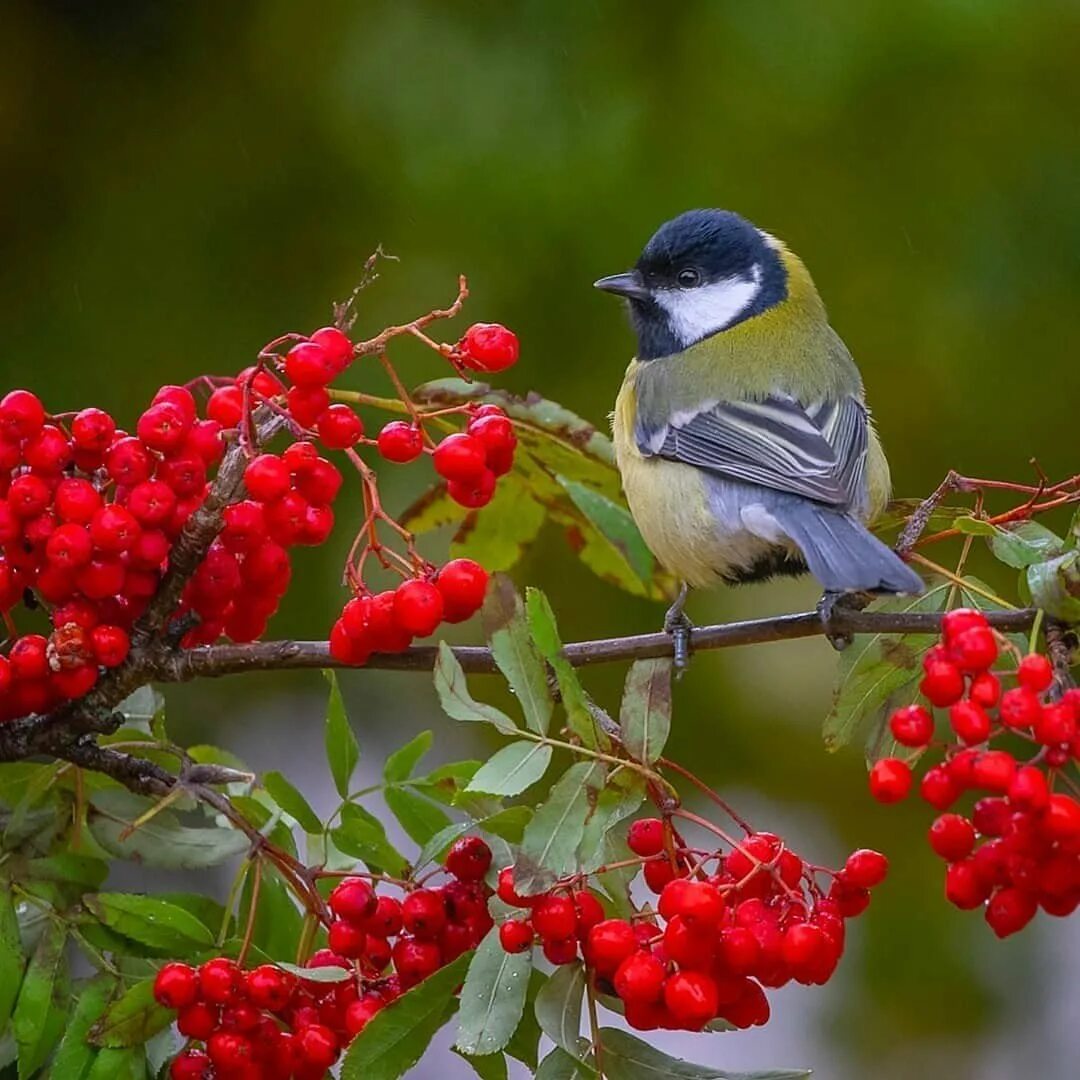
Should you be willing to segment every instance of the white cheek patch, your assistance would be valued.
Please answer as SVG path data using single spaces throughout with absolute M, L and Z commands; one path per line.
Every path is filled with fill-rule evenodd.
M 753 302 L 760 290 L 761 269 L 755 265 L 752 280 L 734 277 L 687 289 L 661 289 L 654 293 L 655 302 L 667 313 L 671 331 L 685 348 L 723 329 L 731 323 Z

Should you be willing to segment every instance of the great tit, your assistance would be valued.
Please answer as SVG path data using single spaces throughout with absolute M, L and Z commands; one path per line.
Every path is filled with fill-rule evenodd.
M 650 239 L 632 271 L 599 279 L 595 287 L 626 298 L 639 347 L 627 370 L 612 416 L 615 450 L 629 507 L 644 539 L 659 562 L 682 581 L 683 589 L 665 625 L 688 632 L 682 606 L 688 587 L 755 581 L 778 575 L 813 574 L 830 597 L 849 592 L 920 593 L 922 579 L 864 526 L 887 505 L 890 487 L 889 468 L 866 407 L 861 376 L 844 343 L 829 324 L 824 305 L 803 262 L 780 241 L 731 211 L 705 209 L 688 211 L 662 225 Z

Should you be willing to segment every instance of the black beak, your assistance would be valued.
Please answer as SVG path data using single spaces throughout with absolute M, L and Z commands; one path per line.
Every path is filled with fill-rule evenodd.
M 637 271 L 631 271 L 601 278 L 594 282 L 594 287 L 632 300 L 648 300 L 651 296 L 650 291 L 643 282 L 640 275 Z

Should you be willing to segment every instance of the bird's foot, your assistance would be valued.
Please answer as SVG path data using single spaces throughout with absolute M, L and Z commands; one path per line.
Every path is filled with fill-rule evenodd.
M 665 615 L 663 630 L 673 638 L 673 661 L 676 677 L 680 679 L 689 666 L 691 639 L 693 624 L 683 611 L 688 592 L 688 586 L 683 583 L 678 596 Z
M 826 591 L 818 602 L 816 610 L 823 627 L 826 638 L 836 651 L 843 651 L 853 642 L 852 633 L 834 628 L 836 608 L 858 609 L 866 605 L 861 593 Z

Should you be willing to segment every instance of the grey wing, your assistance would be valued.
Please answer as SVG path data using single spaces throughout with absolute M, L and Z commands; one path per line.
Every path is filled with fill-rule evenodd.
M 856 508 L 865 501 L 865 471 L 868 441 L 868 417 L 864 405 L 854 396 L 804 405 L 787 395 L 776 395 L 759 402 L 703 402 L 699 408 L 675 414 L 664 425 L 648 431 L 639 427 L 637 438 L 639 449 L 645 456 L 657 456 L 692 465 L 724 477 L 796 495 L 839 508 Z

